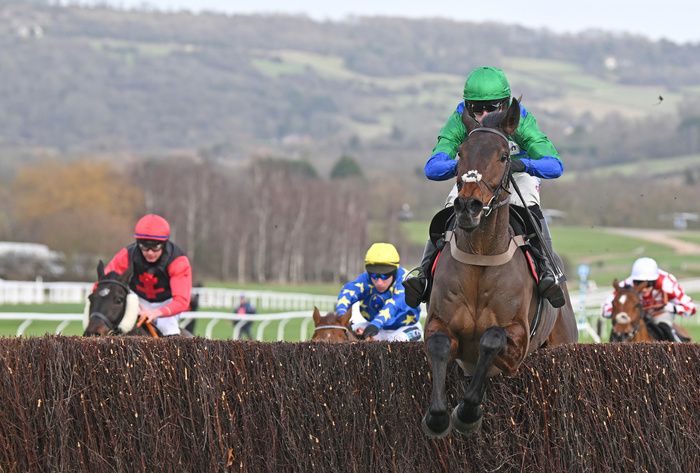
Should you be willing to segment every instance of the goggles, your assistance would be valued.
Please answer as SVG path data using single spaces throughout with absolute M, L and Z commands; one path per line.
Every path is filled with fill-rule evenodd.
M 138 241 L 139 248 L 143 251 L 147 251 L 149 250 L 154 251 L 158 251 L 162 250 L 164 246 L 164 242 L 158 241 L 148 240 L 143 241 Z
M 470 114 L 475 115 L 481 114 L 485 112 L 491 113 L 496 111 L 502 106 L 503 102 L 501 99 L 497 101 L 470 101 L 464 102 Z
M 393 273 L 382 274 L 380 273 L 368 273 L 368 274 L 371 279 L 380 280 L 384 281 L 387 280 L 393 276 Z

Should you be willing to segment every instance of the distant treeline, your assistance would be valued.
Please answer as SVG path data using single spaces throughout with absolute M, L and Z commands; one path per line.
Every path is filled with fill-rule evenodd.
M 94 279 L 97 258 L 108 260 L 122 247 L 133 241 L 133 227 L 137 219 L 147 211 L 159 213 L 170 221 L 172 240 L 185 250 L 192 263 L 197 278 L 210 277 L 226 280 L 290 283 L 345 280 L 361 271 L 367 245 L 367 197 L 356 179 L 326 180 L 313 177 L 303 166 L 290 166 L 289 161 L 259 160 L 249 165 L 230 169 L 206 161 L 181 158 L 138 163 L 120 171 L 107 162 L 87 159 L 66 163 L 53 160 L 23 167 L 8 187 L 0 185 L 0 240 L 41 242 L 65 255 L 66 278 Z M 0 263 L 0 277 L 11 279 L 49 277 L 34 266 L 22 262 L 11 267 Z

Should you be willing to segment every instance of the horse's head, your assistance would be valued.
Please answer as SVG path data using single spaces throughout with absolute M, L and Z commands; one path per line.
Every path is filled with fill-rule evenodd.
M 615 291 L 612 303 L 612 312 L 611 319 L 613 324 L 612 329 L 611 341 L 631 341 L 636 335 L 640 328 L 644 313 L 642 302 L 640 297 L 634 287 L 628 285 L 620 287 L 617 278 L 613 282 L 613 287 Z
M 328 312 L 325 316 L 321 316 L 318 308 L 314 307 L 313 317 L 315 328 L 311 341 L 329 342 L 333 343 L 353 341 L 357 340 L 357 338 L 349 326 L 349 322 L 351 317 L 351 310 L 339 317 L 335 312 Z
M 507 190 L 510 167 L 510 147 L 507 135 L 511 135 L 518 127 L 520 116 L 520 107 L 517 99 L 512 99 L 509 108 L 505 111 L 487 115 L 481 125 L 465 112 L 462 119 L 467 131 L 467 138 L 459 148 L 459 161 L 457 169 L 457 181 L 458 195 L 454 202 L 454 206 L 457 217 L 457 227 L 470 232 L 479 225 L 482 216 L 487 217 L 492 210 L 508 202 L 508 196 L 502 196 L 501 191 Z
M 135 294 L 130 292 L 128 285 L 132 274 L 132 267 L 120 275 L 114 272 L 104 275 L 104 262 L 100 261 L 97 268 L 98 281 L 95 289 L 89 297 L 89 303 L 85 312 L 84 329 L 84 336 L 100 336 L 127 333 L 133 329 L 138 315 L 138 298 Z

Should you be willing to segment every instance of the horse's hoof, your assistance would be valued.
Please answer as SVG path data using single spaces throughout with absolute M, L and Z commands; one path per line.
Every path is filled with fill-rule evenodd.
M 469 422 L 465 422 L 460 419 L 458 414 L 458 410 L 461 405 L 457 405 L 453 410 L 451 416 L 451 426 L 457 431 L 464 435 L 468 435 L 473 433 L 477 431 L 481 428 L 483 416 L 481 413 L 476 420 Z
M 451 424 L 449 416 L 446 413 L 437 415 L 433 415 L 428 412 L 423 416 L 421 425 L 424 434 L 430 438 L 438 439 L 443 438 L 449 434 L 451 429 Z

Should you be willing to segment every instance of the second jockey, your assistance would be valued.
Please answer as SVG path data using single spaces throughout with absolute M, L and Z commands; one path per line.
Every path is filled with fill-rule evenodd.
M 338 296 L 335 313 L 340 316 L 351 310 L 353 304 L 359 301 L 362 321 L 352 323 L 352 328 L 361 338 L 388 341 L 417 341 L 422 339 L 423 333 L 420 323 L 420 308 L 409 307 L 406 303 L 402 281 L 407 271 L 400 265 L 399 253 L 391 243 L 374 243 L 367 252 L 365 258 L 365 271 L 343 286 Z
M 690 297 L 686 295 L 675 277 L 671 274 L 660 269 L 654 259 L 647 257 L 637 259 L 634 263 L 629 277 L 619 283 L 620 287 L 631 286 L 640 294 L 643 308 L 652 313 L 652 320 L 667 341 L 682 341 L 673 326 L 674 321 L 676 316 L 693 316 L 696 312 L 696 306 Z M 602 316 L 609 319 L 612 314 L 613 293 L 602 306 Z
M 184 252 L 170 240 L 170 224 L 162 217 L 155 214 L 147 214 L 136 223 L 134 231 L 135 242 L 121 249 L 112 259 L 105 268 L 106 275 L 112 271 L 122 274 L 131 266 L 133 273 L 128 285 L 132 291 L 138 295 L 140 304 L 140 315 L 145 321 L 153 323 L 164 336 L 180 335 L 179 314 L 189 309 L 192 284 L 192 272 L 190 263 Z

